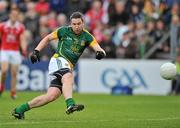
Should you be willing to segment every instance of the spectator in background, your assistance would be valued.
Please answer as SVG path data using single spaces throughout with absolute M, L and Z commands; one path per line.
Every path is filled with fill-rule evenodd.
M 85 22 L 89 28 L 90 32 L 91 32 L 97 27 L 97 23 L 99 22 L 104 23 L 104 19 L 103 18 L 105 17 L 103 17 L 105 14 L 104 10 L 103 10 L 101 1 L 99 0 L 94 0 L 92 3 L 91 8 L 86 12 L 85 17 Z
M 104 38 L 100 45 L 106 52 L 106 58 L 116 58 L 116 47 L 114 43 L 112 41 L 112 31 L 111 33 L 110 29 L 106 29 L 103 31 L 104 37 Z
M 58 14 L 57 18 L 57 22 L 58 26 L 62 27 L 60 26 L 66 26 L 68 24 L 67 20 L 67 16 L 65 14 L 61 13 L 59 14 Z
M 48 15 L 43 15 L 45 16 L 41 16 L 39 20 L 39 24 L 38 28 L 39 30 L 44 27 L 49 29 L 50 30 L 48 27 Z M 39 32 L 38 35 L 35 36 L 39 36 Z
M 162 0 L 162 2 L 166 4 L 168 8 L 173 8 L 171 7 L 175 4 L 180 4 L 180 0 Z
M 137 44 L 135 45 L 137 45 L 136 50 L 137 50 L 137 54 L 136 58 L 138 58 L 143 59 L 145 54 L 152 45 L 151 46 L 152 43 L 147 33 L 141 33 L 141 35 L 139 35 L 136 41 Z
M 116 0 L 114 3 L 113 9 L 112 7 L 111 10 L 113 10 L 109 15 L 109 25 L 112 26 L 116 27 L 117 26 L 120 24 L 123 24 L 124 25 L 128 23 L 129 19 L 130 18 L 128 13 L 126 12 L 125 7 L 125 1 Z
M 179 12 L 180 8 L 180 5 L 176 3 L 174 3 L 171 9 L 171 17 L 176 16 L 178 16 L 179 18 L 180 14 L 180 10 Z
M 116 52 L 117 58 L 124 58 L 125 56 L 126 47 L 128 46 L 130 42 L 129 37 L 129 31 L 127 27 L 125 26 L 122 27 L 118 29 L 120 30 L 121 28 L 121 31 L 119 31 L 117 37 L 119 35 L 120 36 L 120 40 L 118 41 L 120 41 L 118 45 L 116 44 L 117 49 Z
M 134 4 L 134 5 L 131 6 L 130 14 L 130 18 L 133 22 L 137 23 L 135 22 L 142 22 L 144 19 L 144 14 L 140 11 L 138 6 Z
M 32 34 L 32 38 L 34 38 L 38 35 L 39 31 L 39 25 L 38 20 L 39 22 L 39 17 L 36 11 L 35 10 L 35 3 L 33 2 L 28 2 L 27 5 L 27 10 L 25 14 L 25 16 L 24 23 L 28 31 L 29 30 Z
M 167 32 L 167 30 L 164 25 L 164 22 L 160 19 L 158 19 L 155 23 L 155 29 L 154 42 L 158 42 L 159 41 L 164 37 Z M 164 41 L 161 46 L 159 46 L 158 50 L 157 48 L 157 53 L 166 53 L 164 52 L 168 53 L 169 51 L 169 46 L 167 45 L 169 45 L 167 41 Z
M 35 8 L 36 12 L 40 15 L 47 15 L 50 10 L 50 7 L 49 2 L 48 2 L 45 0 L 40 0 L 36 3 Z
M 68 11 L 68 7 L 67 0 L 51 0 L 49 1 L 50 9 L 51 11 L 55 11 L 57 14 L 62 13 L 66 13 L 66 15 Z
M 97 41 L 99 44 L 104 40 L 105 36 L 103 32 L 105 27 L 104 27 L 103 23 L 99 22 L 96 23 L 96 28 L 93 29 L 92 33 L 95 37 L 97 40 Z
M 175 3 L 173 3 L 171 8 L 168 8 L 168 6 L 165 12 L 164 12 L 162 16 L 165 23 L 165 24 L 169 26 L 169 24 L 170 24 L 173 17 L 174 16 L 175 16 L 179 17 L 180 15 L 180 10 L 179 3 L 178 5 L 175 1 Z M 169 5 L 164 5 L 167 6 Z
M 156 29 L 155 26 L 155 22 L 152 20 L 151 20 L 147 22 L 145 28 L 147 34 L 151 41 L 151 43 L 156 44 L 155 39 L 155 33 Z
M 57 18 L 56 20 L 57 15 L 56 12 L 52 11 L 48 14 L 48 24 L 47 22 L 48 26 L 48 29 L 49 27 L 50 31 L 52 31 L 57 28 L 58 23 L 57 22 Z
M 67 13 L 66 13 L 68 17 L 75 11 L 78 11 L 84 13 L 89 9 L 90 5 L 90 2 L 89 4 L 88 0 L 67 0 L 67 5 L 69 5 L 65 8 L 67 8 Z M 95 0 L 91 1 L 92 4 L 93 1 Z
M 145 22 L 146 22 L 154 20 L 159 18 L 159 14 L 157 9 L 156 11 L 155 3 L 154 5 L 153 1 L 149 0 L 145 0 L 143 11 L 143 12 L 145 16 L 145 20 L 144 18 Z
M 116 29 L 112 38 L 113 42 L 116 46 L 118 46 L 122 45 L 122 43 L 128 38 L 124 38 L 127 33 L 128 33 L 129 29 L 127 25 L 119 25 Z
M 166 29 L 162 20 L 160 19 L 158 19 L 155 23 L 155 29 L 156 27 L 155 34 L 155 42 L 159 41 L 163 36 L 167 30 Z
M 7 9 L 8 5 L 8 2 L 4 1 L 0 1 L 0 22 L 6 21 L 8 18 L 8 13 Z
M 24 56 L 25 54 L 26 56 L 26 42 L 24 32 L 25 29 L 23 24 L 22 24 L 18 21 L 19 11 L 17 8 L 12 8 L 9 15 L 9 20 L 0 24 L 0 37 L 2 42 L 1 49 L 1 73 L 2 71 L 1 77 L 0 90 L 0 94 L 2 94 L 4 90 L 5 86 L 6 77 L 8 70 L 9 69 L 10 69 L 11 77 L 11 86 L 10 95 L 14 100 L 16 97 L 16 91 L 17 77 L 17 73 L 21 62 L 20 47 Z
M 127 12 L 131 12 L 131 9 L 133 5 L 136 5 L 138 8 L 140 12 L 141 10 L 141 13 L 144 6 L 144 0 L 125 0 L 127 1 L 125 6 L 126 8 L 126 9 Z

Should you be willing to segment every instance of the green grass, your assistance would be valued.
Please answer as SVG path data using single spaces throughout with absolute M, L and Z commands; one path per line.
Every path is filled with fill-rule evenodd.
M 41 92 L 18 92 L 18 100 L 13 100 L 9 97 L 9 93 L 7 91 L 0 99 L 0 128 L 180 128 L 180 96 L 114 96 L 102 94 L 73 94 L 76 102 L 85 104 L 85 110 L 81 112 L 76 112 L 70 115 L 66 115 L 65 112 L 66 106 L 63 97 L 60 97 L 58 100 L 43 107 L 34 109 L 26 113 L 26 120 L 18 120 L 14 119 L 11 115 L 11 110 L 22 103 L 29 100 L 34 97 L 43 93 Z

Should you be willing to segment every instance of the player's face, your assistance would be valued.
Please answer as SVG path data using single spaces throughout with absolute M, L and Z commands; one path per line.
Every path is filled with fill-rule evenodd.
M 17 21 L 19 13 L 17 12 L 19 11 L 13 10 L 12 10 L 9 16 L 10 16 L 10 20 L 13 22 Z
M 80 34 L 82 31 L 84 27 L 84 23 L 81 18 L 73 18 L 71 21 L 71 26 L 75 34 Z

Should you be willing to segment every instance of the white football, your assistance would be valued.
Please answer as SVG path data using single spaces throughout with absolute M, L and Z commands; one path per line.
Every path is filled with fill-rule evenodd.
M 167 80 L 171 80 L 175 78 L 176 74 L 176 65 L 170 62 L 166 62 L 168 63 L 164 63 L 160 68 L 160 73 L 161 77 Z

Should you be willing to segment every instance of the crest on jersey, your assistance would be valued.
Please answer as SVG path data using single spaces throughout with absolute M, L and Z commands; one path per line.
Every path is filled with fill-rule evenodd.
M 67 41 L 68 40 L 72 41 L 72 38 L 71 37 L 67 37 Z
M 83 40 L 81 40 L 81 44 L 80 42 L 81 46 L 85 46 L 85 41 Z

